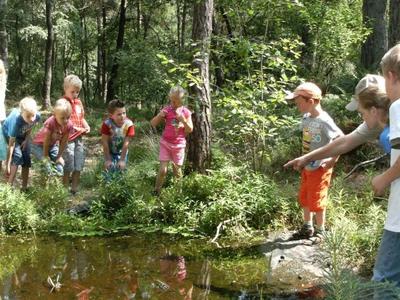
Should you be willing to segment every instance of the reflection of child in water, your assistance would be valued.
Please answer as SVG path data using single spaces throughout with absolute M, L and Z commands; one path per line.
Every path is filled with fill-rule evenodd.
M 167 253 L 166 255 L 160 258 L 160 273 L 164 281 L 164 283 L 168 285 L 168 289 L 172 291 L 176 290 L 181 297 L 180 299 L 188 300 L 192 299 L 193 284 L 192 286 L 191 282 L 189 286 L 184 282 L 187 274 L 185 260 L 183 256 L 178 256 Z

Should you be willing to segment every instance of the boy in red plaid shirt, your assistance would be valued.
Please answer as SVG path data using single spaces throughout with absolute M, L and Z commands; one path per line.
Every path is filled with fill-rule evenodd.
M 64 98 L 71 104 L 72 110 L 70 120 L 73 125 L 73 130 L 70 134 L 68 144 L 63 154 L 63 158 L 65 162 L 64 169 L 64 174 L 63 181 L 65 186 L 68 187 L 71 179 L 71 192 L 74 196 L 77 192 L 80 179 L 80 174 L 83 168 L 85 159 L 85 150 L 82 137 L 85 134 L 90 132 L 90 128 L 84 117 L 84 109 L 82 103 L 79 99 L 78 96 L 82 87 L 82 82 L 77 75 L 69 75 L 64 78 Z

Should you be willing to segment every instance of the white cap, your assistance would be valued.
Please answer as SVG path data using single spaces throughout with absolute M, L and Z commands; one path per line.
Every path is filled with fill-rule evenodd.
M 358 106 L 358 95 L 367 88 L 370 87 L 375 87 L 382 91 L 386 92 L 385 83 L 385 78 L 379 75 L 369 74 L 368 74 L 362 78 L 358 83 L 355 88 L 355 92 L 350 102 L 346 105 L 346 109 L 350 111 L 354 111 L 357 110 Z

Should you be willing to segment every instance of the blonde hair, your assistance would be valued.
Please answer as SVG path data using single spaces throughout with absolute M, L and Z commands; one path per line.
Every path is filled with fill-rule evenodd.
M 390 101 L 388 97 L 387 96 L 386 91 L 378 88 L 379 87 L 374 86 L 370 86 L 365 89 L 358 94 L 358 101 L 360 106 L 366 109 L 370 109 L 373 107 L 382 109 L 387 112 L 389 111 Z
M 31 97 L 26 97 L 22 99 L 19 104 L 20 111 L 21 113 L 26 112 L 33 114 L 36 114 L 37 112 L 37 104 L 35 100 Z
M 70 75 L 69 75 L 64 78 L 64 82 L 63 86 L 64 90 L 69 87 L 72 86 L 81 89 L 82 87 L 82 82 L 80 78 L 77 76 L 72 74 Z
M 65 99 L 61 98 L 62 99 L 58 99 L 55 104 L 53 110 L 54 113 L 58 111 L 71 116 L 72 110 L 71 104 L 67 101 Z
M 400 44 L 397 44 L 387 51 L 385 55 L 383 57 L 380 64 L 382 69 L 383 74 L 387 74 L 389 71 L 394 73 L 399 80 L 400 78 Z
M 173 87 L 172 86 L 169 92 L 169 96 L 174 95 L 178 95 L 180 99 L 184 99 L 182 98 L 184 97 L 186 92 L 181 86 L 177 85 Z

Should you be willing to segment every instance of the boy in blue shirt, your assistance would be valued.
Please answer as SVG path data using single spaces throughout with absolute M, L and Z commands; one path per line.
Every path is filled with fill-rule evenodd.
M 21 172 L 22 182 L 21 189 L 26 191 L 28 180 L 30 166 L 31 168 L 30 149 L 30 134 L 33 127 L 40 119 L 40 115 L 37 110 L 37 105 L 35 100 L 30 97 L 26 97 L 19 102 L 19 109 L 15 108 L 8 116 L 5 120 L 3 126 L 3 133 L 8 143 L 8 148 L 6 162 L 6 172 L 9 176 L 7 182 L 11 185 L 13 185 L 19 165 L 23 167 Z

